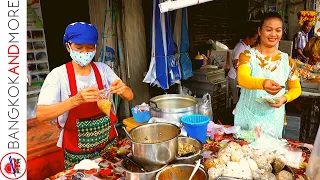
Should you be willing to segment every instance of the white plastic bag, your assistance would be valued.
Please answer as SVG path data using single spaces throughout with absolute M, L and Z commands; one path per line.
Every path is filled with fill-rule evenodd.
M 308 165 L 306 172 L 306 173 L 308 177 L 313 179 L 316 180 L 320 179 L 320 125 L 319 127 L 316 138 L 315 140 L 313 149 L 309 160 Z
M 180 94 L 185 95 L 193 96 L 192 95 L 192 91 L 190 90 L 186 87 L 182 86 Z
M 209 93 L 206 93 L 198 104 L 198 110 L 199 114 L 202 114 L 207 116 L 210 117 L 210 121 L 211 120 L 213 119 L 213 115 L 211 103 L 211 97 Z
M 29 102 L 27 105 L 27 119 L 31 119 L 36 117 L 37 102 Z
M 264 151 L 275 151 L 280 148 L 286 145 L 286 142 L 280 140 L 271 128 L 267 129 L 261 129 L 262 126 L 257 126 L 255 130 L 257 134 L 257 139 L 248 146 L 252 147 L 254 149 L 260 149 Z

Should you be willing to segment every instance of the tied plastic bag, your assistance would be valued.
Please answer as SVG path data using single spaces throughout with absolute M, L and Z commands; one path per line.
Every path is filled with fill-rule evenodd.
M 99 93 L 99 97 L 97 101 L 97 104 L 100 110 L 108 116 L 110 116 L 110 113 L 112 105 L 112 98 L 111 100 L 112 96 L 110 95 L 112 95 L 110 91 L 103 89 L 105 90 L 100 90 Z
M 320 125 L 319 127 L 315 141 L 314 145 L 310 158 L 308 162 L 308 166 L 306 172 L 307 176 L 311 178 L 316 180 L 320 179 Z
M 226 134 L 235 134 L 239 132 L 241 128 L 239 127 L 241 126 L 229 126 L 223 125 L 213 124 L 211 132 L 211 139 L 217 141 L 217 142 L 222 140 L 223 139 L 223 135 Z
M 257 139 L 249 145 L 251 147 L 255 149 L 259 149 L 263 151 L 269 151 L 267 152 L 275 151 L 280 148 L 286 145 L 286 142 L 282 141 L 277 137 L 272 129 L 265 129 L 267 130 L 261 129 L 261 126 L 257 126 L 255 130 L 257 135 Z
M 212 110 L 211 101 L 211 95 L 208 93 L 206 93 L 198 104 L 198 108 L 199 114 L 202 114 L 207 116 L 211 118 L 210 119 L 211 121 L 213 117 L 212 113 L 213 114 Z
M 181 89 L 181 90 L 180 94 L 185 95 L 193 96 L 192 95 L 192 91 L 190 90 L 186 87 L 182 86 Z

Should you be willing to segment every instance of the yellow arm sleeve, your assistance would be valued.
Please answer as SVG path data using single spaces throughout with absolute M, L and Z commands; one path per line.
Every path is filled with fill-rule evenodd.
M 291 102 L 292 101 L 300 96 L 302 91 L 301 90 L 300 80 L 298 79 L 292 81 L 290 80 L 288 80 L 287 83 L 289 88 L 288 92 L 284 95 L 287 99 L 287 102 Z
M 288 87 L 289 88 L 288 92 L 284 95 L 287 99 L 287 102 L 290 102 L 297 98 L 301 95 L 301 91 L 300 78 L 298 76 L 296 64 L 295 60 L 293 60 L 290 56 L 289 58 L 289 64 L 290 68 L 291 68 L 289 77 L 287 81 Z
M 237 73 L 238 77 L 238 82 L 240 86 L 245 88 L 248 89 L 263 89 L 263 80 L 264 82 L 265 78 L 256 78 L 251 76 L 250 63 L 251 55 L 250 51 L 246 50 L 244 52 L 240 54 L 239 59 L 239 65 Z

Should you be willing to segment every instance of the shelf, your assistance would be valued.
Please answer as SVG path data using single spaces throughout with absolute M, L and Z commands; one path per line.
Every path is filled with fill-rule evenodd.
M 27 96 L 30 95 L 36 94 L 40 93 L 41 87 L 42 86 L 30 86 L 29 88 L 28 86 L 27 95 Z
M 31 75 L 44 74 L 49 74 L 50 71 L 48 70 L 45 70 L 41 71 L 35 71 L 31 72 Z
M 33 64 L 46 63 L 49 61 L 47 60 L 35 60 L 33 61 L 27 61 L 28 64 Z

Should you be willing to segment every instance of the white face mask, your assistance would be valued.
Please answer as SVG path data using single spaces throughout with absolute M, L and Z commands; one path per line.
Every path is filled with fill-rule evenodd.
M 89 64 L 92 60 L 96 53 L 96 50 L 95 50 L 91 52 L 80 52 L 73 50 L 72 49 L 70 45 L 68 45 L 70 50 L 70 56 L 75 62 L 81 66 L 85 66 Z

